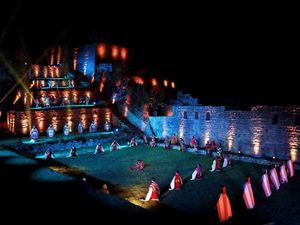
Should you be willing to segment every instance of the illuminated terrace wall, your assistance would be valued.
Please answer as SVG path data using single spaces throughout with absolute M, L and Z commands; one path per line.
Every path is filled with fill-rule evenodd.
M 296 151 L 300 149 L 300 125 L 299 123 L 300 107 L 272 107 L 260 106 L 252 107 L 251 111 L 225 110 L 225 107 L 201 106 L 173 106 L 173 116 L 150 117 L 151 123 L 157 136 L 162 138 L 166 135 L 170 136 L 174 133 L 184 138 L 187 144 L 193 135 L 198 139 L 200 146 L 204 146 L 207 141 L 213 139 L 220 143 L 228 150 L 235 152 L 240 150 L 244 153 L 256 156 L 264 156 L 286 158 L 291 156 L 293 160 L 300 161 Z
M 103 131 L 105 121 L 107 120 L 111 121 L 112 126 L 118 126 L 118 119 L 112 114 L 110 109 L 104 108 L 68 108 L 70 109 L 58 110 L 35 110 L 30 112 L 28 111 L 9 111 L 7 115 L 7 126 L 10 132 L 16 134 L 28 134 L 30 130 L 31 125 L 35 125 L 39 131 L 39 133 L 44 133 L 49 125 L 52 124 L 57 133 L 62 133 L 64 124 L 68 123 L 71 132 L 77 132 L 77 127 L 79 122 L 81 121 L 84 127 L 84 130 L 88 130 L 90 124 L 93 120 L 97 126 L 99 131 Z

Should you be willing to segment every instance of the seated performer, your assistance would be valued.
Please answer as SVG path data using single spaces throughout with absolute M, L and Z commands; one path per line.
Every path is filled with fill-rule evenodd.
M 168 137 L 169 136 L 166 136 L 164 141 L 164 145 L 165 149 L 170 150 L 171 148 L 170 141 Z
M 121 146 L 116 142 L 118 141 L 114 140 L 111 145 L 110 147 L 110 151 L 116 151 L 118 147 L 119 146 Z
M 202 172 L 200 164 L 197 164 L 197 166 L 193 173 L 192 172 L 192 176 L 191 180 L 196 180 L 194 179 L 200 180 L 202 177 Z
M 172 145 L 176 145 L 178 142 L 178 140 L 176 134 L 173 134 L 171 139 L 171 143 Z
M 104 130 L 108 132 L 109 130 L 110 132 L 111 127 L 109 122 L 107 119 L 104 126 Z
M 221 193 L 218 200 L 216 208 L 217 208 L 218 216 L 220 224 L 221 223 L 227 221 L 231 216 L 232 218 L 232 213 L 231 204 L 229 199 L 227 195 L 226 188 L 226 186 L 222 186 L 221 191 Z
M 68 157 L 76 157 L 77 155 L 76 150 L 77 149 L 73 146 L 70 151 L 68 155 Z
M 183 138 L 181 138 L 179 139 L 180 151 L 185 151 L 186 150 L 186 146 Z
M 49 128 L 48 126 L 46 133 L 47 131 L 47 136 L 50 138 L 54 137 L 55 133 L 55 131 L 52 125 L 50 123 Z
M 48 149 L 45 153 L 45 159 L 48 160 L 54 159 L 54 156 L 51 150 Z
M 66 122 L 63 128 L 63 132 L 65 136 L 68 136 L 69 134 L 69 127 L 67 123 Z
M 103 148 L 100 142 L 99 144 L 97 144 L 94 154 L 96 154 L 104 152 Z
M 130 169 L 130 170 L 134 171 L 132 170 L 139 170 L 140 171 L 144 169 L 144 162 L 143 164 L 142 160 L 137 160 L 136 165 L 135 166 L 131 166 Z
M 266 169 L 263 173 L 262 177 L 261 179 L 263 188 L 265 195 L 267 198 L 271 196 L 272 193 L 269 180 L 268 172 Z
M 79 122 L 78 127 L 78 133 L 81 133 L 79 134 L 83 133 L 83 126 L 82 122 Z
M 96 132 L 96 125 L 94 121 L 92 121 L 90 125 L 89 130 L 90 133 L 95 132 Z
M 137 142 L 135 138 L 133 137 L 130 142 L 129 145 L 129 147 L 136 147 L 137 146 Z
M 156 139 L 154 133 L 151 138 L 150 145 L 150 147 L 156 147 Z
M 195 148 L 197 148 L 197 141 L 193 135 L 192 138 L 190 142 L 190 147 Z
M 219 157 L 215 157 L 215 158 L 212 165 L 212 169 L 210 170 L 211 172 L 216 171 L 220 171 L 220 161 Z
M 172 180 L 170 184 L 170 186 L 169 190 L 174 190 L 174 189 L 178 190 L 181 189 L 181 188 L 183 184 L 182 179 L 179 173 L 179 171 L 176 171 L 175 175 Z
M 281 183 L 288 183 L 288 179 L 287 174 L 285 162 L 282 162 L 282 165 L 280 167 L 280 179 Z
M 148 192 L 145 198 L 146 199 L 141 199 L 141 201 L 148 201 L 152 200 L 155 201 L 159 201 L 160 189 L 158 185 L 155 180 L 155 178 L 152 178 L 152 179 L 149 186 Z
M 32 142 L 34 142 L 38 139 L 39 133 L 36 127 L 35 128 L 34 124 L 30 132 L 30 137 Z
M 244 187 L 243 198 L 247 209 L 253 209 L 255 205 L 255 201 L 252 188 L 251 184 L 251 180 L 249 176 L 248 178 L 247 176 L 246 181 L 244 184 Z
M 223 168 L 230 167 L 231 167 L 231 160 L 229 155 L 227 153 L 224 157 Z

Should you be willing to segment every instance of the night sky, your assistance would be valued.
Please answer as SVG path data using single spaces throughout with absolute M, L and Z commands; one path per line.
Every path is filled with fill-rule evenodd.
M 227 10 L 212 8 L 208 9 L 181 3 L 177 5 L 171 4 L 136 5 L 113 3 L 95 3 L 91 1 L 82 1 L 81 4 L 68 2 L 64 5 L 58 1 L 44 1 L 39 3 L 15 2 L 11 1 L 1 8 L 1 36 L 0 49 L 10 56 L 17 48 L 25 47 L 31 56 L 39 55 L 45 47 L 61 43 L 68 43 L 71 47 L 95 41 L 123 45 L 129 48 L 131 58 L 137 71 L 147 71 L 157 77 L 164 77 L 176 81 L 178 88 L 192 93 L 204 101 L 217 102 L 216 99 L 225 102 L 239 101 L 243 103 L 300 103 L 297 93 L 298 83 L 295 78 L 299 73 L 299 46 L 298 42 L 299 37 L 295 20 L 292 14 L 287 15 L 277 11 L 271 12 L 265 10 L 246 12 L 241 9 L 238 13 L 235 9 Z

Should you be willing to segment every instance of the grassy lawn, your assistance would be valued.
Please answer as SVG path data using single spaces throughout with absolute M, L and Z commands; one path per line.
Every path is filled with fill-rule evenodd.
M 199 217 L 210 223 L 217 223 L 217 217 L 215 209 L 215 205 L 219 194 L 220 185 L 225 184 L 232 204 L 234 217 L 231 223 L 240 223 L 246 221 L 255 224 L 260 224 L 275 221 L 279 224 L 297 224 L 300 219 L 300 198 L 298 193 L 300 186 L 300 178 L 298 174 L 290 180 L 288 184 L 282 185 L 278 192 L 273 191 L 272 196 L 268 199 L 265 198 L 261 185 L 260 178 L 263 167 L 258 165 L 235 161 L 232 162 L 232 168 L 228 168 L 220 172 L 209 172 L 213 159 L 205 156 L 197 155 L 186 152 L 172 151 L 167 151 L 162 148 L 153 149 L 143 146 L 139 146 L 135 148 L 124 148 L 115 152 L 107 152 L 96 155 L 92 155 L 93 149 L 79 149 L 78 152 L 83 152 L 87 153 L 75 158 L 58 158 L 57 161 L 65 165 L 79 170 L 95 179 L 108 183 L 112 193 L 144 208 L 150 208 L 155 212 L 162 212 L 167 209 L 170 209 L 190 217 Z M 246 175 L 252 176 L 252 185 L 256 202 L 256 207 L 252 210 L 246 210 L 242 197 L 242 186 Z M 148 203 L 143 203 L 138 200 L 144 198 L 147 192 L 148 184 L 152 177 L 156 178 L 162 190 L 161 203 L 156 203 L 152 202 Z M 179 170 L 185 183 L 183 189 L 179 191 L 168 191 L 169 184 L 176 170 Z M 202 165 L 204 177 L 201 181 L 190 181 L 191 174 L 198 162 Z M 143 160 L 146 166 L 144 171 L 130 171 L 129 167 L 135 164 L 137 159 Z

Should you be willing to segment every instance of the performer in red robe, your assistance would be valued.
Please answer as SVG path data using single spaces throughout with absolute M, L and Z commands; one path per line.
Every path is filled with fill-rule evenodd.
M 197 142 L 194 136 L 192 136 L 192 138 L 190 142 L 190 147 L 195 148 L 197 147 Z
M 51 150 L 47 150 L 45 154 L 45 158 L 46 160 L 50 160 L 54 159 L 54 156 Z
M 171 143 L 172 145 L 176 145 L 178 142 L 178 140 L 176 134 L 173 134 L 171 139 Z
M 214 161 L 213 160 L 212 169 L 210 170 L 211 172 L 216 171 L 220 171 L 220 161 L 219 157 L 216 157 Z
M 142 160 L 137 160 L 137 161 L 135 166 L 131 166 L 130 169 L 130 170 L 134 171 L 132 170 L 140 170 L 140 171 L 144 169 L 144 164 Z
M 287 164 L 288 166 L 289 176 L 292 177 L 294 176 L 294 168 L 292 160 L 290 160 L 292 159 L 288 160 Z
M 129 147 L 136 147 L 137 146 L 137 142 L 135 138 L 132 138 L 130 142 Z
M 263 172 L 263 174 L 261 180 L 262 180 L 262 184 L 264 191 L 265 194 L 267 198 L 271 196 L 272 192 L 270 186 L 270 184 L 267 169 L 264 174 Z
M 224 185 L 221 189 L 221 193 L 220 195 L 216 206 L 218 214 L 219 222 L 221 223 L 228 220 L 231 216 L 232 218 L 232 213 L 231 204 L 226 192 L 226 188 Z
M 197 164 L 197 166 L 192 175 L 191 181 L 192 180 L 196 180 L 194 179 L 200 180 L 202 177 L 202 172 L 200 164 Z
M 278 191 L 280 187 L 280 183 L 278 178 L 278 174 L 276 168 L 276 164 L 273 169 L 270 170 L 270 178 L 275 189 Z
M 103 148 L 100 142 L 96 147 L 94 154 L 102 153 L 103 152 Z
M 182 179 L 179 173 L 179 171 L 176 171 L 176 173 L 172 180 L 170 184 L 170 189 L 168 190 L 174 190 L 174 189 L 178 190 L 181 189 L 181 188 L 183 184 Z
M 117 147 L 120 146 L 117 142 L 118 141 L 114 140 L 111 145 L 110 148 L 111 146 L 111 151 L 115 151 L 119 148 Z
M 68 156 L 69 157 L 76 157 L 77 156 L 76 149 L 75 147 L 72 147 Z
M 243 198 L 247 209 L 253 209 L 255 205 L 255 201 L 252 188 L 251 183 L 250 177 L 247 177 L 246 181 L 244 185 L 244 189 Z
M 280 167 L 280 179 L 281 183 L 288 183 L 287 173 L 285 163 L 284 161 Z
M 160 189 L 154 178 L 152 178 L 152 179 L 149 186 L 148 192 L 145 198 L 146 199 L 140 199 L 143 201 L 151 201 L 149 200 L 155 201 L 159 201 Z

